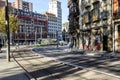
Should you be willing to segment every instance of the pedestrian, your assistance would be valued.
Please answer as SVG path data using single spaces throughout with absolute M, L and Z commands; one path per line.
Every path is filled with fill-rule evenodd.
M 95 44 L 95 51 L 98 50 L 100 50 L 101 46 L 100 48 L 100 36 L 98 35 L 96 35 Z
M 88 40 L 86 38 L 86 50 L 88 50 Z
M 1 53 L 2 44 L 0 42 L 0 51 Z
M 19 48 L 19 44 L 17 42 L 16 44 L 16 49 L 18 49 Z
M 73 45 L 73 40 L 70 44 L 70 48 L 72 49 L 74 44 Z
M 89 37 L 88 46 L 88 50 L 91 50 L 91 41 Z
M 83 48 L 85 51 L 86 47 L 86 41 L 84 39 L 83 44 Z

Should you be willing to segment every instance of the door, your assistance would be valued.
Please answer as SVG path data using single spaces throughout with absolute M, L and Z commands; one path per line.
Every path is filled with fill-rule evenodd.
M 118 52 L 120 52 L 120 27 L 118 27 Z
M 108 43 L 108 36 L 103 36 L 103 50 L 106 51 L 108 50 L 108 45 L 107 47 Z

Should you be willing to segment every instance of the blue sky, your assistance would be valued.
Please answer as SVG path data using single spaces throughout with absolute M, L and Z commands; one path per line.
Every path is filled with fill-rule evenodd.
M 27 1 L 34 3 L 33 4 L 33 10 L 38 12 L 39 13 L 43 12 L 48 11 L 48 6 L 50 5 L 48 5 L 50 1 L 51 0 L 24 0 Z M 61 2 L 62 10 L 62 21 L 63 23 L 67 21 L 69 20 L 67 20 L 68 18 L 68 11 L 67 4 L 67 0 L 57 0 Z M 7 0 L 10 2 L 16 1 L 14 0 Z

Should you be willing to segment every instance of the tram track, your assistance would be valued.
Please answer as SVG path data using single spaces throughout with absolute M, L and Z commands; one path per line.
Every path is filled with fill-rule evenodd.
M 18 64 L 23 68 L 28 75 L 27 75 L 30 79 L 31 80 L 112 80 L 110 79 L 111 77 L 108 78 L 108 75 L 107 78 L 104 74 L 96 73 L 96 72 L 84 69 L 75 65 L 67 64 L 69 63 L 61 61 L 57 60 L 53 59 L 55 58 L 51 58 L 41 55 L 42 54 L 38 54 L 31 52 L 31 49 L 33 48 L 23 47 L 25 48 L 21 48 L 16 51 L 13 52 L 13 57 Z M 100 79 L 97 79 L 93 77 L 91 78 L 91 76 L 98 76 L 97 77 Z M 86 74 L 89 74 L 92 75 L 90 76 L 86 76 Z M 102 74 L 103 78 L 100 77 Z M 120 80 L 118 79 L 113 79 L 116 80 Z
M 75 70 L 79 70 L 74 68 L 76 67 L 69 66 L 65 64 L 63 64 L 57 61 L 51 60 L 51 59 L 40 56 L 37 55 L 32 53 L 31 51 L 30 53 L 30 48 L 24 47 L 25 48 L 21 48 L 18 50 L 13 52 L 12 55 L 14 59 L 20 66 L 21 67 L 24 69 L 27 74 L 27 75 L 30 79 L 31 80 L 68 80 L 63 78 L 66 74 L 70 74 L 70 70 L 71 72 L 73 68 L 73 72 Z M 81 79 L 79 80 L 88 80 L 86 79 L 81 77 Z M 79 76 L 78 74 L 75 75 Z

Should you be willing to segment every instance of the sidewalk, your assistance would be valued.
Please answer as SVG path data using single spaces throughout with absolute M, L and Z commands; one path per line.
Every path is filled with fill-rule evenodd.
M 3 51 L 0 53 L 0 80 L 29 80 L 22 68 L 20 67 L 19 66 L 13 59 L 14 58 L 11 58 L 11 62 L 7 62 L 6 57 L 6 48 L 2 48 L 1 50 Z M 11 47 L 11 49 L 14 49 L 14 47 Z
M 74 53 L 88 56 L 97 56 L 95 57 L 100 56 L 98 57 L 102 56 L 100 57 L 106 57 L 110 58 L 117 57 L 118 58 L 119 57 L 120 59 L 120 53 L 114 52 L 109 52 L 105 51 L 99 52 L 101 51 L 97 51 L 83 50 L 77 49 L 73 49 L 71 50 L 67 50 L 67 52 L 73 52 L 71 53 L 75 52 Z
M 53 77 L 54 75 L 58 77 L 63 80 L 120 80 L 109 76 L 91 71 L 83 69 L 78 69 L 80 68 L 73 67 L 66 65 L 60 63 L 49 59 L 49 58 L 33 55 L 35 54 L 28 52 L 25 53 L 27 54 L 20 53 L 23 58 L 24 56 L 24 59 L 20 58 L 19 59 L 19 54 L 18 56 L 16 55 L 17 60 L 23 65 L 26 70 L 30 71 L 30 74 L 35 76 L 39 80 L 57 80 L 56 78 L 54 79 Z M 16 62 L 15 62 L 12 58 L 10 63 L 9 64 L 6 60 L 6 54 L 5 50 L 7 49 L 3 48 L 3 52 L 1 53 L 0 54 L 0 60 L 1 64 L 0 69 L 0 80 L 31 80 L 25 75 L 26 73 L 22 68 L 18 66 Z M 11 49 L 13 49 L 16 47 L 11 47 Z M 80 50 L 77 52 L 75 52 L 79 54 Z M 49 72 L 52 73 L 52 75 L 49 74 Z M 89 52 L 86 54 L 85 55 L 89 54 Z M 48 72 L 46 72 L 47 70 Z

